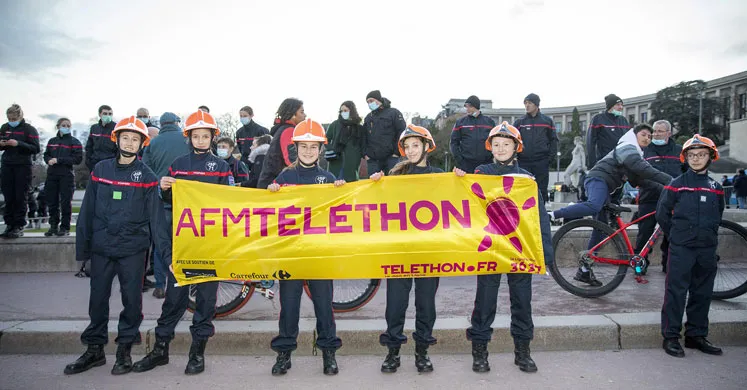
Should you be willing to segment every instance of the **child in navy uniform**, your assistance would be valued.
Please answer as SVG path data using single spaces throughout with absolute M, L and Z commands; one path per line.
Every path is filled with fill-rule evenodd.
M 477 289 L 473 313 L 471 319 L 471 327 L 466 330 L 468 340 L 472 340 L 473 371 L 481 373 L 490 371 L 488 357 L 487 344 L 491 339 L 493 330 L 491 326 L 495 318 L 497 307 L 497 296 L 502 274 L 491 274 L 477 276 Z M 531 309 L 532 275 L 524 273 L 507 274 L 511 307 L 511 320 L 510 331 L 515 347 L 515 364 L 524 372 L 537 372 L 537 367 L 530 355 L 529 345 L 533 335 L 533 323 Z M 517 161 L 517 154 L 522 152 L 523 146 L 520 132 L 505 121 L 492 129 L 485 143 L 485 149 L 492 151 L 494 163 L 481 165 L 475 169 L 475 174 L 498 175 L 525 175 L 532 177 L 529 172 L 520 168 Z M 554 259 L 551 240 L 550 221 L 544 206 L 543 189 L 538 188 L 537 203 L 539 209 L 540 227 L 543 246 L 545 265 L 551 263 Z M 465 172 L 455 167 L 456 176 L 464 176 Z
M 109 304 L 113 279 L 118 276 L 123 308 L 119 316 L 116 361 L 111 371 L 113 375 L 127 374 L 132 368 L 131 351 L 132 345 L 142 342 L 139 327 L 142 321 L 142 281 L 145 270 L 143 260 L 152 240 L 165 249 L 163 254 L 166 259 L 171 260 L 169 231 L 164 228 L 163 209 L 158 198 L 158 180 L 153 171 L 136 158 L 137 153 L 151 141 L 145 124 L 134 116 L 119 121 L 109 136 L 118 149 L 117 158 L 104 160 L 96 164 L 86 189 L 77 223 L 76 242 L 76 258 L 80 261 L 90 260 L 91 269 L 89 309 L 90 323 L 81 336 L 81 342 L 87 346 L 87 351 L 78 359 L 64 368 L 65 374 L 77 374 L 106 363 L 103 347 L 108 341 Z
M 278 192 L 282 186 L 288 186 L 333 183 L 336 187 L 345 184 L 345 180 L 338 180 L 329 172 L 320 168 L 318 164 L 322 144 L 328 144 L 324 129 L 320 124 L 309 119 L 305 119 L 296 125 L 293 131 L 291 140 L 297 151 L 297 158 L 293 163 L 282 171 L 268 188 L 272 192 Z M 291 366 L 291 354 L 297 347 L 298 328 L 303 280 L 280 280 L 279 285 L 281 308 L 279 319 L 279 334 L 271 341 L 271 348 L 278 353 L 277 359 L 271 370 L 273 376 L 284 375 Z M 317 320 L 317 338 L 314 343 L 323 351 L 323 372 L 327 375 L 334 375 L 338 373 L 338 367 L 335 356 L 335 351 L 341 347 L 341 340 L 337 337 L 332 306 L 333 292 L 333 280 L 308 280 L 308 284 Z
M 664 302 L 662 309 L 662 324 L 663 348 L 668 355 L 683 358 L 685 354 L 679 341 L 686 298 L 689 294 L 687 305 L 687 322 L 685 326 L 685 347 L 698 349 L 706 354 L 721 355 L 723 350 L 712 345 L 706 338 L 708 334 L 708 316 L 717 268 L 716 251 L 718 243 L 718 230 L 725 204 L 723 189 L 719 183 L 708 176 L 708 165 L 719 158 L 718 150 L 712 140 L 697 134 L 684 144 L 679 161 L 689 164 L 689 169 L 666 186 L 659 200 L 656 211 L 656 219 L 670 242 Z
M 183 134 L 189 141 L 193 152 L 175 159 L 169 168 L 168 175 L 162 177 L 160 182 L 161 196 L 169 209 L 173 203 L 172 194 L 172 186 L 176 179 L 189 180 L 222 185 L 233 185 L 234 181 L 228 163 L 211 153 L 213 142 L 220 132 L 215 120 L 209 113 L 199 110 L 187 117 Z M 176 282 L 173 272 L 169 272 L 165 299 L 155 332 L 155 343 L 151 352 L 133 366 L 133 372 L 144 372 L 169 363 L 169 343 L 174 338 L 176 326 L 184 314 L 188 305 L 190 286 L 175 286 Z M 196 309 L 194 313 L 190 330 L 192 341 L 185 373 L 189 375 L 202 373 L 205 368 L 204 352 L 208 338 L 214 335 L 214 327 L 212 321 L 214 317 L 218 282 L 202 282 L 194 286 L 196 297 Z M 167 210 L 167 224 L 171 230 L 173 217 Z
M 433 372 L 433 366 L 427 353 L 430 345 L 436 344 L 437 340 L 432 335 L 436 317 L 435 295 L 439 284 L 439 277 L 430 278 L 399 278 L 387 280 L 387 302 L 385 315 L 387 323 L 387 330 L 380 335 L 380 344 L 388 347 L 389 351 L 381 367 L 381 371 L 387 373 L 394 373 L 400 365 L 399 353 L 401 345 L 407 342 L 407 338 L 403 333 L 410 292 L 414 281 L 415 286 L 416 330 L 412 335 L 416 343 L 415 364 L 418 372 Z M 401 156 L 406 156 L 407 160 L 400 162 L 391 169 L 390 175 L 426 174 L 431 173 L 443 173 L 441 169 L 430 166 L 427 162 L 427 154 L 436 149 L 435 141 L 428 130 L 420 126 L 408 125 L 399 137 L 398 148 Z M 384 176 L 384 172 L 377 172 L 371 176 L 371 180 L 378 181 Z

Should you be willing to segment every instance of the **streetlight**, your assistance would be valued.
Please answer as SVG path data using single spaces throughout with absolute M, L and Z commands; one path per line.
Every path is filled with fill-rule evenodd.
M 560 174 L 560 160 L 561 152 L 558 151 L 556 154 L 557 156 L 557 176 L 556 183 L 561 181 L 560 180 L 559 176 Z
M 699 92 L 699 119 L 698 134 L 702 134 L 703 129 L 702 124 L 703 104 L 703 100 L 705 92 L 702 88 Z

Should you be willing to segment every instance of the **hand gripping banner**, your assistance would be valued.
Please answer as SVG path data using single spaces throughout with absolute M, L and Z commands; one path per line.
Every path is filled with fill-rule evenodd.
M 380 181 L 363 180 L 338 187 L 329 184 L 282 187 L 279 192 L 207 184 L 190 181 L 177 181 L 173 187 L 173 267 L 179 285 L 219 280 L 306 279 L 338 279 L 454 276 L 516 272 L 544 274 L 545 269 L 538 211 L 537 185 L 530 177 L 514 176 L 468 175 L 460 178 L 450 173 L 383 177 Z

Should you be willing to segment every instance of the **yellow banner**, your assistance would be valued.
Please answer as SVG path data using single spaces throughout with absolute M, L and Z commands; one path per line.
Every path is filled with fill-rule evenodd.
M 519 176 L 468 175 L 460 178 L 451 173 L 383 177 L 379 182 L 364 180 L 335 188 L 332 184 L 281 187 L 279 192 L 208 184 L 178 180 L 173 187 L 173 268 L 178 283 L 182 285 L 217 280 L 305 279 L 339 279 L 453 276 L 517 272 L 544 274 L 545 269 L 538 211 L 537 186 L 533 179 Z

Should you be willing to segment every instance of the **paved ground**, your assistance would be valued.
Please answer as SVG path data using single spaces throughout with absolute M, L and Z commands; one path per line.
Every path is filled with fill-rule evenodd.
M 397 374 L 381 374 L 379 370 L 382 356 L 345 356 L 338 359 L 341 371 L 336 377 L 326 377 L 321 372 L 321 357 L 293 357 L 293 369 L 284 377 L 276 378 L 269 374 L 274 359 L 270 357 L 224 356 L 207 356 L 207 368 L 204 374 L 188 377 L 183 374 L 187 356 L 172 356 L 171 363 L 147 373 L 113 376 L 109 373 L 115 357 L 107 356 L 108 364 L 74 376 L 65 376 L 62 372 L 65 365 L 78 357 L 67 355 L 0 355 L 0 389 L 111 389 L 115 388 L 184 389 L 264 388 L 303 389 L 330 388 L 353 389 L 471 389 L 494 388 L 527 389 L 578 389 L 582 388 L 605 389 L 712 389 L 716 390 L 743 389 L 747 378 L 747 347 L 728 347 L 724 356 L 709 356 L 689 349 L 684 359 L 671 358 L 659 349 L 618 351 L 552 352 L 537 352 L 532 355 L 540 368 L 537 374 L 527 374 L 519 371 L 513 364 L 513 354 L 494 354 L 490 356 L 492 371 L 486 374 L 476 374 L 471 371 L 471 355 L 432 355 L 435 371 L 429 374 L 417 374 L 412 356 L 403 356 L 403 365 Z
M 49 319 L 88 320 L 89 279 L 77 278 L 71 273 L 0 273 L 0 321 Z M 535 316 L 552 315 L 597 314 L 643 312 L 654 312 L 660 310 L 663 298 L 664 273 L 653 267 L 648 276 L 650 284 L 637 284 L 630 273 L 618 289 L 604 297 L 595 299 L 580 298 L 563 291 L 550 276 L 534 276 L 533 311 Z M 472 310 L 476 285 L 475 277 L 442 278 L 437 295 L 438 316 L 449 317 L 469 316 Z M 276 320 L 280 306 L 278 301 L 269 301 L 256 293 L 243 309 L 227 318 L 233 320 Z M 373 300 L 356 312 L 336 314 L 338 319 L 382 319 L 385 308 L 386 286 L 385 281 Z M 157 319 L 160 314 L 162 300 L 156 300 L 149 291 L 143 298 L 143 312 L 145 319 Z M 729 301 L 713 301 L 712 310 L 747 310 L 747 294 Z M 122 308 L 116 280 L 112 289 L 114 295 L 111 300 L 111 318 L 117 318 Z M 499 294 L 499 314 L 509 314 L 508 289 L 504 281 Z M 310 299 L 302 299 L 302 317 L 313 318 L 313 308 Z M 407 318 L 414 318 L 414 305 L 412 296 Z

